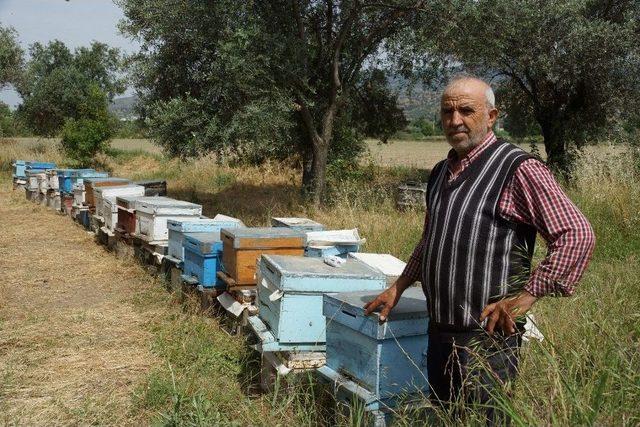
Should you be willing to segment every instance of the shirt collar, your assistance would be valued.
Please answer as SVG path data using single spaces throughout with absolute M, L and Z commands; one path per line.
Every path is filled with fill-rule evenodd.
M 471 163 L 489 146 L 497 140 L 497 139 L 493 131 L 489 131 L 484 140 L 480 144 L 475 147 L 463 158 L 459 160 L 455 150 L 453 149 L 450 150 L 447 157 L 449 164 L 454 163 L 459 161 L 467 163 Z

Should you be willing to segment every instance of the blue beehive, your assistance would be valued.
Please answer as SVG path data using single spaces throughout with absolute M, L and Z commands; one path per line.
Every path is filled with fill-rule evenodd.
M 429 393 L 426 362 L 428 342 L 428 320 L 426 300 L 423 291 L 419 288 L 413 287 L 406 290 L 385 323 L 380 323 L 378 312 L 365 317 L 363 306 L 377 296 L 377 292 L 351 292 L 324 296 L 323 312 L 326 318 L 327 330 L 326 365 L 318 370 L 322 375 L 336 383 L 341 383 L 364 402 L 367 410 L 377 410 L 388 406 L 392 408 L 400 396 L 420 399 Z
M 14 178 L 26 178 L 26 172 L 29 170 L 36 172 L 34 173 L 44 172 L 48 169 L 53 169 L 56 167 L 56 163 L 46 162 L 40 162 L 20 160 L 15 160 L 13 163 L 14 170 L 13 173 Z
M 71 194 L 73 191 L 73 186 L 76 184 L 82 183 L 84 178 L 104 178 L 108 177 L 108 172 L 98 172 L 93 169 L 58 169 L 59 192 Z
M 184 233 L 184 254 L 183 273 L 186 278 L 197 277 L 198 284 L 206 288 L 219 288 L 225 286 L 217 279 L 217 272 L 221 270 L 222 244 L 218 231 L 210 233 Z
M 307 232 L 312 231 L 324 231 L 324 225 L 312 220 L 305 218 L 289 217 L 281 218 L 277 217 L 273 217 L 271 220 L 273 227 L 286 227 L 298 230 Z
M 262 321 L 265 326 L 257 329 L 266 329 L 262 342 L 262 350 L 267 351 L 294 350 L 323 350 L 325 342 L 325 320 L 322 313 L 323 293 L 362 290 L 379 292 L 386 287 L 385 275 L 357 260 L 348 260 L 341 267 L 333 267 L 324 263 L 322 259 L 279 255 L 263 255 L 259 261 L 258 290 L 259 319 L 251 319 L 255 322 Z
M 20 160 L 15 160 L 13 164 L 13 175 L 14 179 L 17 178 L 26 178 L 26 168 L 28 161 Z
M 167 219 L 168 239 L 168 254 L 178 260 L 184 260 L 184 233 L 216 233 L 220 241 L 220 230 L 223 228 L 235 228 L 242 225 L 242 221 L 228 217 L 228 220 L 222 220 L 206 218 Z

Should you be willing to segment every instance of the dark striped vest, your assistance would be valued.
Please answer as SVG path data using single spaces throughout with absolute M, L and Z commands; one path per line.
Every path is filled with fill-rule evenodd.
M 532 227 L 507 221 L 499 215 L 499 201 L 502 191 L 521 162 L 533 156 L 513 145 L 499 140 L 485 149 L 456 179 L 449 183 L 447 177 L 447 160 L 439 162 L 434 168 L 429 179 L 427 192 L 428 226 L 423 262 L 422 281 L 433 326 L 461 331 L 481 328 L 479 317 L 484 307 L 489 303 L 520 290 L 528 280 L 536 233 Z

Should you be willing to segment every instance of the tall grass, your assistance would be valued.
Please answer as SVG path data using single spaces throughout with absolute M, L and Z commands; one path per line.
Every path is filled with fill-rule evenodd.
M 523 350 L 519 377 L 512 397 L 501 396 L 501 409 L 511 414 L 514 424 L 607 425 L 637 425 L 640 420 L 640 309 L 637 304 L 640 300 L 640 179 L 632 173 L 628 157 L 612 154 L 595 153 L 582 158 L 577 186 L 566 191 L 590 220 L 597 235 L 597 246 L 592 262 L 573 298 L 545 298 L 534 307 L 538 323 L 546 338 L 542 343 L 531 342 Z M 393 186 L 402 179 L 424 177 L 424 171 L 412 169 L 383 169 L 372 167 L 360 177 L 335 182 L 332 186 L 332 204 L 316 212 L 305 208 L 296 195 L 297 182 L 291 172 L 276 169 L 246 168 L 236 171 L 197 162 L 183 177 L 184 185 L 192 185 L 202 202 L 215 201 L 214 209 L 242 216 L 251 212 L 251 222 L 264 224 L 270 215 L 308 215 L 330 227 L 358 227 L 367 241 L 365 251 L 388 252 L 406 260 L 419 238 L 424 217 L 420 212 L 397 212 L 393 202 Z M 325 415 L 330 418 L 314 417 L 307 424 L 320 425 L 336 422 L 359 425 L 363 419 L 362 411 L 355 407 L 337 419 L 331 417 L 338 409 L 330 404 L 322 410 L 308 406 L 310 389 L 306 389 L 289 414 L 298 421 L 297 414 Z M 409 424 L 434 417 L 441 422 L 475 424 L 481 420 L 480 412 L 471 410 L 463 419 L 452 413 L 431 409 L 423 412 L 409 411 L 399 414 L 398 424 Z M 263 215 L 247 209 L 257 195 L 239 190 L 252 188 L 251 183 L 259 187 L 276 185 L 277 198 L 272 192 L 273 204 L 260 204 Z M 234 178 L 211 186 L 211 190 L 202 187 L 203 175 L 206 183 L 212 182 L 211 174 L 223 176 L 231 174 Z M 545 251 L 539 245 L 538 260 Z M 226 197 L 216 198 L 221 192 Z

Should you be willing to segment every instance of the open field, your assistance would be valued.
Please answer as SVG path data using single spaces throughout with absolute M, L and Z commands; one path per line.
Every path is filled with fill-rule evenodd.
M 0 387 L 0 402 L 11 402 L 0 409 L 6 424 L 46 424 L 45 417 L 63 424 L 174 424 L 305 425 L 358 424 L 359 416 L 334 419 L 335 406 L 320 389 L 301 386 L 288 393 L 256 394 L 257 359 L 241 338 L 224 335 L 215 319 L 203 319 L 176 304 L 156 280 L 130 261 L 119 261 L 101 249 L 67 219 L 23 201 L 23 196 L 10 194 L 7 172 L 11 157 L 64 161 L 52 145 L 22 141 L 0 144 L 0 169 L 4 175 L 0 197 L 0 247 L 5 273 L 0 282 L 0 372 L 5 385 Z M 567 192 L 592 222 L 598 240 L 593 261 L 573 298 L 546 298 L 533 307 L 539 326 L 547 338 L 542 343 L 532 342 L 524 351 L 520 375 L 513 398 L 505 402 L 505 408 L 514 415 L 515 425 L 640 425 L 640 243 L 640 177 L 634 175 L 628 157 L 620 155 L 620 148 L 592 147 L 582 159 L 577 184 Z M 202 203 L 208 216 L 219 212 L 240 217 L 251 225 L 265 225 L 271 215 L 305 215 L 333 227 L 357 227 L 367 240 L 364 251 L 387 252 L 406 260 L 419 238 L 424 217 L 421 212 L 397 212 L 393 205 L 393 187 L 406 178 L 424 179 L 429 169 L 447 150 L 445 144 L 408 141 L 379 147 L 376 160 L 387 167 L 366 166 L 342 181 L 331 178 L 331 205 L 318 210 L 309 209 L 299 197 L 299 171 L 278 164 L 239 168 L 217 166 L 210 158 L 185 163 L 140 151 L 103 158 L 102 163 L 115 174 L 136 179 L 166 177 L 171 196 Z M 71 273 L 60 261 L 79 262 L 82 273 Z M 439 413 L 445 423 L 473 424 L 473 416 L 459 421 Z M 401 414 L 399 425 L 416 423 L 416 414 Z M 27 264 L 25 254 L 37 252 L 36 263 Z M 107 349 L 127 347 L 122 356 Z M 545 253 L 542 243 L 536 251 L 537 260 Z M 39 248 L 59 248 L 57 252 Z

